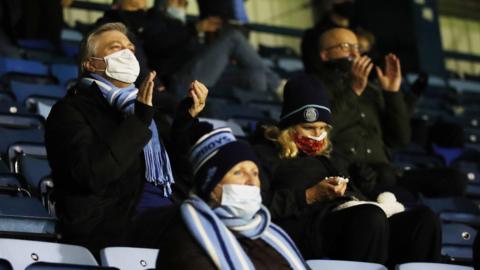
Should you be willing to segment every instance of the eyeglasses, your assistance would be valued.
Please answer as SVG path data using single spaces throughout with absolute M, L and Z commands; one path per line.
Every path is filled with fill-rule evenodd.
M 324 50 L 329 50 L 333 49 L 338 48 L 343 51 L 346 52 L 356 51 L 357 53 L 359 50 L 359 45 L 357 44 L 353 44 L 344 42 L 327 48 Z

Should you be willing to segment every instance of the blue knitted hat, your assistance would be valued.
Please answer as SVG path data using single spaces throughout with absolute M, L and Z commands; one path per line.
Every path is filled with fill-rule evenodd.
M 193 167 L 195 190 L 198 196 L 208 201 L 208 196 L 222 179 L 227 172 L 238 163 L 244 161 L 252 161 L 258 164 L 256 155 L 248 143 L 241 141 L 237 141 L 230 128 L 220 128 L 212 130 L 200 137 L 194 145 L 191 150 L 190 160 Z

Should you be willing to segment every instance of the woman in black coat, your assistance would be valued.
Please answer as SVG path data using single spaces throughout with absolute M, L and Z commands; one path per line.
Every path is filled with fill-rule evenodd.
M 236 140 L 228 127 L 212 130 L 210 126 L 206 127 L 192 149 L 191 159 L 194 171 L 194 187 L 188 199 L 184 201 L 178 209 L 172 211 L 174 216 L 169 220 L 169 229 L 162 238 L 157 236 L 157 247 L 160 251 L 157 261 L 157 269 L 277 269 L 309 269 L 298 250 L 286 233 L 276 225 L 270 222 L 270 213 L 262 204 L 258 163 L 254 152 L 247 143 Z
M 438 219 L 430 210 L 422 208 L 396 213 L 402 210 L 398 203 L 376 205 L 365 204 L 344 208 L 346 201 L 366 199 L 347 179 L 348 175 L 340 159 L 332 159 L 330 155 L 332 146 L 328 138 L 330 130 L 330 111 L 323 84 L 318 79 L 307 76 L 300 76 L 290 80 L 285 87 L 282 115 L 278 126 L 266 127 L 265 134 L 267 139 L 274 142 L 261 144 L 255 147 L 262 163 L 262 168 L 265 175 L 262 185 L 264 201 L 270 210 L 274 221 L 285 229 L 297 244 L 306 259 L 327 258 L 373 262 L 392 265 L 409 261 L 438 261 L 440 254 L 440 225 Z

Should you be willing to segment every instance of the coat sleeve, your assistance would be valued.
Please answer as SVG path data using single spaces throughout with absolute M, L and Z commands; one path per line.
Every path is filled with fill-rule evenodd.
M 49 160 L 54 176 L 65 177 L 80 190 L 100 191 L 121 177 L 138 158 L 144 147 L 151 137 L 151 132 L 146 125 L 133 115 L 126 118 L 117 126 L 113 129 L 105 129 L 105 134 L 99 135 L 78 109 L 70 104 L 61 102 L 53 107 L 46 124 L 45 140 Z
M 409 143 L 411 138 L 410 114 L 407 107 L 403 93 L 400 92 L 394 93 L 384 91 L 383 95 L 385 100 L 385 109 L 383 114 L 384 139 L 389 146 L 403 146 Z

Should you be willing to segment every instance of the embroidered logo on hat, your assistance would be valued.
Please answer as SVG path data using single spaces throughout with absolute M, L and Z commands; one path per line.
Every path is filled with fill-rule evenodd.
M 310 107 L 306 109 L 305 108 L 304 115 L 304 119 L 308 122 L 315 122 L 318 118 L 319 113 L 318 112 L 316 108 Z

